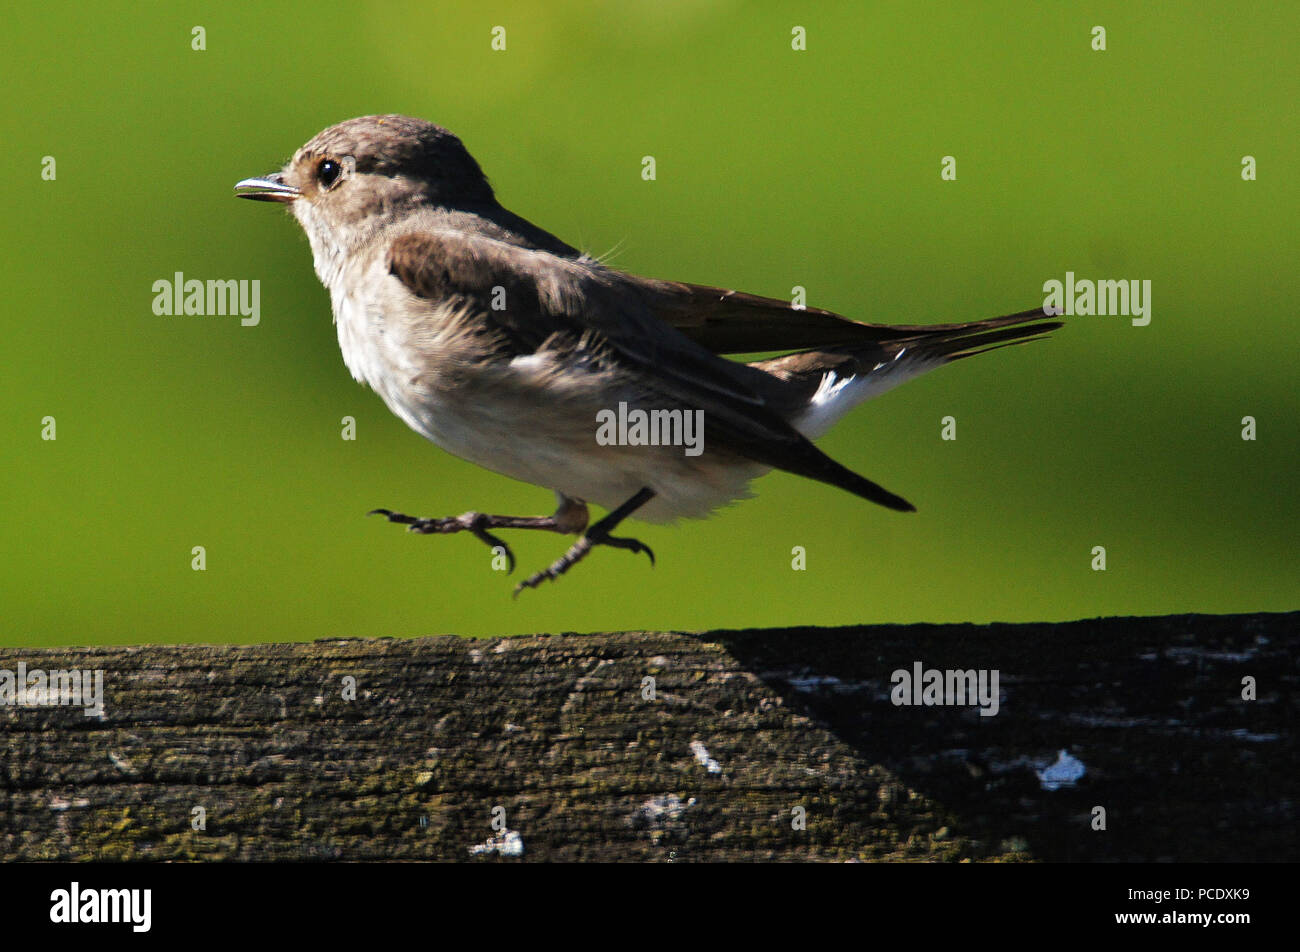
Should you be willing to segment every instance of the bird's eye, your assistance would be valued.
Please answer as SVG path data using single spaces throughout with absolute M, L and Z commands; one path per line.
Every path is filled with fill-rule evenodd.
M 337 162 L 331 159 L 327 159 L 319 164 L 317 175 L 321 185 L 326 189 L 331 188 L 339 179 L 342 173 L 342 166 Z

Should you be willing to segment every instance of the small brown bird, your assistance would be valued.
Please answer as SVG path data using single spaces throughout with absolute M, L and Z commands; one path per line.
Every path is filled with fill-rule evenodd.
M 613 269 L 500 206 L 480 167 L 455 135 L 428 122 L 396 114 L 352 119 L 326 129 L 304 145 L 281 172 L 237 183 L 238 197 L 286 203 L 309 237 L 317 274 L 329 290 L 343 361 L 411 428 L 448 451 L 496 472 L 554 490 L 559 506 L 552 516 L 514 517 L 471 512 L 446 518 L 417 518 L 385 509 L 373 510 L 419 534 L 469 532 L 515 561 L 499 529 L 540 529 L 579 536 L 556 562 L 521 582 L 514 591 L 558 578 L 599 544 L 652 554 L 640 541 L 611 534 L 631 514 L 652 523 L 703 517 L 730 501 L 747 497 L 750 481 L 774 467 L 830 484 L 891 509 L 910 512 L 912 505 L 833 460 L 812 444 L 851 407 L 933 367 L 1035 337 L 1062 325 L 1038 309 L 983 321 L 931 326 L 862 324 L 826 311 L 734 291 L 635 276 Z M 740 364 L 721 355 L 796 350 L 779 358 Z M 589 501 L 610 511 L 589 526 Z

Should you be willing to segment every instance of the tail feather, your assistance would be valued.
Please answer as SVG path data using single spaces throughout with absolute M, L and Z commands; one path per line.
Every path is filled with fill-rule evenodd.
M 909 333 L 898 338 L 805 351 L 750 364 L 789 383 L 787 414 L 794 426 L 810 439 L 817 438 L 854 406 L 938 366 L 999 348 L 1041 339 L 1064 324 L 1046 318 L 1041 308 L 1008 316 L 966 323 L 907 328 Z
M 911 347 L 920 350 L 923 354 L 948 361 L 971 356 L 1014 343 L 1022 343 L 1042 338 L 1048 333 L 1064 325 L 1059 321 L 1042 321 L 1042 311 L 1034 311 L 1033 317 L 1013 316 L 1016 320 L 1009 318 L 995 319 L 998 323 L 984 322 L 968 325 L 954 325 L 951 332 L 924 335 L 916 344 L 901 342 L 904 348 Z
M 748 364 L 782 380 L 787 386 L 780 388 L 783 405 L 777 409 L 806 440 L 815 440 L 854 406 L 911 378 L 943 364 L 1004 347 L 1039 339 L 1063 325 L 1037 309 L 1002 317 L 965 323 L 927 326 L 887 327 L 857 325 L 863 339 L 859 342 L 826 346 Z M 803 444 L 806 452 L 797 455 L 798 466 L 778 462 L 778 466 L 835 485 L 868 500 L 898 511 L 914 511 L 911 503 L 836 462 L 808 443 Z
M 1008 316 L 966 323 L 935 325 L 926 327 L 906 326 L 907 334 L 889 339 L 877 337 L 860 343 L 809 350 L 751 363 L 755 367 L 791 383 L 801 383 L 808 392 L 799 394 L 797 402 L 804 405 L 825 383 L 826 374 L 833 372 L 838 379 L 876 375 L 882 378 L 895 376 L 900 372 L 908 378 L 940 364 L 985 352 L 1007 344 L 1038 339 L 1063 325 L 1062 321 L 1046 320 L 1041 308 Z

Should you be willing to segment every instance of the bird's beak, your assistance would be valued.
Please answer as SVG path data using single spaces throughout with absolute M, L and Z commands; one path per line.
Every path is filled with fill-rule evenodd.
M 239 182 L 234 186 L 237 197 L 261 201 L 273 201 L 287 204 L 297 199 L 301 195 L 300 190 L 285 183 L 281 173 L 273 173 L 264 177 L 246 179 Z

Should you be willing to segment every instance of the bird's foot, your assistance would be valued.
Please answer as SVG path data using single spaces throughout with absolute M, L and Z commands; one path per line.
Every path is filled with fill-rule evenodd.
M 584 502 L 560 494 L 560 503 L 554 516 L 522 517 L 491 515 L 473 511 L 457 516 L 434 518 L 415 517 L 387 509 L 374 509 L 367 515 L 381 515 L 391 522 L 407 526 L 408 531 L 420 534 L 448 534 L 467 531 L 496 551 L 500 550 L 506 557 L 509 571 L 513 571 L 516 563 L 512 549 L 492 530 L 509 529 L 539 529 L 567 534 L 581 534 L 577 541 L 555 562 L 517 585 L 514 591 L 515 597 L 525 588 L 535 588 L 543 581 L 557 579 L 588 554 L 594 546 L 602 545 L 645 553 L 654 565 L 655 558 L 651 549 L 636 539 L 612 536 L 612 532 L 622 520 L 654 496 L 652 489 L 644 488 L 622 505 L 588 528 L 588 511 Z
M 408 531 L 420 534 L 446 534 L 467 531 L 493 549 L 500 548 L 506 557 L 509 571 L 514 571 L 515 557 L 508 544 L 489 530 L 504 528 L 539 528 L 558 531 L 555 517 L 509 517 L 495 516 L 473 511 L 461 515 L 441 518 L 427 518 L 415 517 L 385 509 L 374 509 L 366 515 L 383 515 L 392 523 L 407 525 Z
M 515 597 L 526 588 L 535 588 L 547 580 L 556 580 L 585 557 L 595 546 L 602 545 L 629 550 L 635 553 L 644 552 L 650 559 L 652 566 L 656 563 L 653 551 L 637 539 L 611 536 L 612 530 L 633 511 L 653 497 L 654 493 L 647 488 L 642 490 L 621 506 L 593 525 L 558 559 L 546 568 L 535 573 L 518 584 L 513 591 Z

